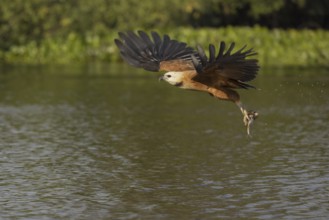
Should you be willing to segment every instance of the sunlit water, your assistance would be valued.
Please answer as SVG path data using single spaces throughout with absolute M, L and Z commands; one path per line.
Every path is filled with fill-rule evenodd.
M 240 91 L 242 98 L 247 107 L 258 110 L 261 115 L 252 128 L 253 136 L 248 138 L 242 123 L 242 116 L 237 107 L 228 102 L 220 102 L 206 94 L 181 90 L 157 81 L 158 74 L 145 72 L 119 65 L 88 65 L 84 66 L 44 66 L 34 67 L 12 66 L 1 67 L 0 80 L 0 219 L 327 219 L 329 215 L 329 78 L 328 70 L 263 69 L 259 77 L 253 83 L 259 90 Z

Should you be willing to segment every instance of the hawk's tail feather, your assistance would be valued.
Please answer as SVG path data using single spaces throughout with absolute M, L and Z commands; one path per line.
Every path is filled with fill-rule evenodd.
M 239 87 L 244 89 L 248 89 L 251 88 L 255 89 L 257 88 L 253 86 L 246 83 L 244 83 L 240 81 L 236 81 Z

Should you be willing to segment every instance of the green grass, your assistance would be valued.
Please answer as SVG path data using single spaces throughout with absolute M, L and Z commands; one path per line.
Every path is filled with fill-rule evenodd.
M 319 30 L 270 30 L 259 27 L 227 27 L 218 29 L 208 28 L 197 29 L 187 28 L 183 28 L 171 29 L 167 31 L 161 30 L 157 30 L 161 33 L 166 33 L 175 39 L 186 42 L 191 46 L 199 44 L 207 48 L 209 43 L 214 43 L 217 47 L 220 41 L 231 42 L 236 42 L 237 48 L 246 44 L 250 47 L 253 47 L 258 53 L 257 57 L 261 65 L 266 66 L 329 66 L 329 31 Z M 83 36 L 73 33 L 65 37 L 57 38 L 47 38 L 38 43 L 32 41 L 26 45 L 13 46 L 7 51 L 0 51 L 0 61 L 7 63 L 22 63 L 33 64 L 40 63 L 44 64 L 51 63 L 64 63 L 94 61 L 98 61 L 117 62 L 121 61 L 118 50 L 114 44 L 114 40 L 117 36 L 117 31 L 112 30 L 105 36 L 101 37 L 94 34 L 90 34 Z

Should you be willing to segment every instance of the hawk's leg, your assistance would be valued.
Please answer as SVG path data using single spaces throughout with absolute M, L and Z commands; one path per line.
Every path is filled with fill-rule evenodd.
M 208 93 L 209 93 L 214 96 L 221 100 L 229 100 L 234 102 L 240 109 L 243 115 L 243 121 L 245 125 L 247 128 L 247 133 L 250 137 L 250 128 L 255 119 L 258 117 L 258 113 L 254 111 L 249 111 L 244 108 L 240 100 L 239 94 L 235 91 L 231 89 L 223 88 L 216 88 L 208 87 L 207 89 Z

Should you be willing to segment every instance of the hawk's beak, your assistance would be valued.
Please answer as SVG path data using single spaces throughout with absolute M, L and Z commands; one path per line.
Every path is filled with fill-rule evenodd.
M 165 77 L 161 76 L 158 78 L 159 82 L 163 80 L 165 79 L 163 78 Z

